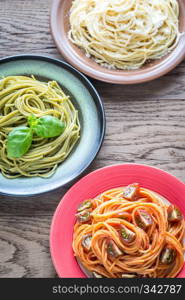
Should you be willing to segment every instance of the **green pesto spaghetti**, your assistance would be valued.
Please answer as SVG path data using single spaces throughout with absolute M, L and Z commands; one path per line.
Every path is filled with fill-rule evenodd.
M 80 137 L 80 125 L 78 116 L 78 112 L 75 108 L 70 99 L 55 81 L 45 82 L 38 81 L 34 77 L 18 76 L 10 76 L 0 80 L 0 170 L 3 175 L 8 178 L 14 178 L 22 176 L 31 177 L 37 176 L 42 177 L 50 177 L 55 171 L 59 164 L 65 160 L 70 153 Z M 26 153 L 19 157 L 12 157 L 8 155 L 8 139 L 11 139 L 12 132 L 32 130 L 27 127 L 31 117 L 33 123 L 39 120 L 40 127 L 33 131 L 29 148 Z M 61 124 L 55 124 L 56 129 L 60 129 L 62 123 L 62 131 L 57 131 L 59 132 L 57 137 L 52 133 L 54 137 L 48 137 L 46 133 L 48 129 L 46 125 L 52 125 L 54 120 Z M 14 153 L 16 150 L 16 143 L 14 146 Z M 13 142 L 18 138 L 14 136 Z M 45 132 L 46 137 L 43 134 L 43 129 Z M 11 147 L 12 141 L 10 140 Z

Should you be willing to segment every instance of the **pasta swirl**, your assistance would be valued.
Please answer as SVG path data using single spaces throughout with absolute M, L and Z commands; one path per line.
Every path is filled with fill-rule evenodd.
M 114 69 L 124 69 L 126 70 L 137 69 L 144 65 L 147 61 L 161 58 L 176 47 L 180 37 L 179 26 L 179 5 L 177 0 L 105 0 L 74 0 L 70 12 L 70 24 L 71 28 L 69 32 L 69 39 L 75 44 L 83 49 L 88 57 L 94 58 L 96 62 L 106 67 Z
M 58 165 L 67 158 L 80 136 L 80 125 L 78 117 L 78 112 L 73 105 L 68 95 L 66 95 L 55 81 L 48 82 L 48 83 L 39 81 L 34 78 L 23 76 L 10 76 L 0 80 L 0 169 L 3 175 L 8 178 L 14 178 L 22 176 L 31 177 L 35 176 L 48 177 L 54 173 Z M 18 126 L 26 125 L 28 116 L 32 115 L 32 114 L 38 117 L 49 115 L 56 117 L 64 122 L 66 126 L 65 130 L 61 135 L 56 138 L 51 138 L 45 139 L 40 137 L 34 136 L 33 142 L 29 152 L 22 157 L 17 159 L 8 159 L 6 146 L 7 136 L 12 129 Z
M 74 228 L 73 244 L 73 248 L 75 255 L 85 269 L 99 277 L 119 278 L 124 277 L 149 277 L 153 278 L 160 277 L 176 277 L 184 264 L 183 247 L 183 242 L 185 226 L 185 221 L 177 208 L 170 207 L 163 203 L 159 196 L 149 190 L 137 186 L 131 185 L 129 189 L 133 188 L 136 189 L 134 197 L 130 199 L 124 195 L 126 188 L 116 188 L 105 192 L 93 199 L 88 200 L 80 206 L 77 216 L 77 221 Z M 85 214 L 81 212 L 81 207 L 88 204 L 91 217 L 87 218 L 87 209 Z

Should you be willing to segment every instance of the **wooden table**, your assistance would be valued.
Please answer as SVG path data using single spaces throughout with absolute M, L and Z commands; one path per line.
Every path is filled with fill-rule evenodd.
M 162 78 L 149 83 L 133 86 L 113 85 L 91 80 L 104 100 L 107 120 L 107 129 L 104 144 L 97 158 L 87 172 L 110 164 L 134 162 L 156 166 L 172 173 L 180 179 L 185 181 L 185 77 L 185 61 L 172 72 Z M 56 274 L 51 261 L 49 249 L 49 234 L 51 219 L 58 203 L 69 187 L 69 186 L 50 193 L 35 197 L 27 197 L 23 198 L 0 196 L 0 277 L 55 277 Z M 51 36 L 49 26 L 50 0 L 0 0 L 0 58 L 11 55 L 25 53 L 41 54 L 62 59 L 56 48 Z

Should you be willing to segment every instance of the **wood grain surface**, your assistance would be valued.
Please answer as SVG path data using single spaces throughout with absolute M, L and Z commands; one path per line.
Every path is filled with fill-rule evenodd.
M 87 172 L 114 163 L 135 162 L 156 166 L 170 172 L 185 182 L 185 61 L 173 71 L 160 79 L 144 84 L 132 86 L 111 85 L 91 80 L 100 94 L 104 102 L 107 121 L 107 129 L 104 144 L 97 158 Z M 53 277 L 57 276 L 52 264 L 49 251 L 49 231 L 52 216 L 63 194 L 68 190 L 69 186 L 54 192 L 35 197 L 24 198 L 0 196 L 0 277 Z M 0 0 L 0 58 L 11 55 L 25 53 L 43 54 L 62 59 L 56 48 L 51 36 L 49 26 L 49 16 L 51 1 L 47 0 Z

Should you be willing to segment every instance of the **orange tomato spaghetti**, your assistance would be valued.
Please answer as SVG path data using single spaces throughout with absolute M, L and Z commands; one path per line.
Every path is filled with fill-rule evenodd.
M 95 198 L 83 202 L 79 207 L 77 211 L 77 220 L 74 227 L 73 246 L 74 254 L 85 269 L 95 277 L 122 278 L 145 277 L 155 278 L 176 277 L 183 266 L 184 262 L 184 249 L 183 242 L 185 230 L 185 221 L 179 209 L 172 205 L 167 205 L 159 195 L 147 189 L 141 187 L 137 184 L 132 184 L 127 187 L 117 188 L 106 191 Z

